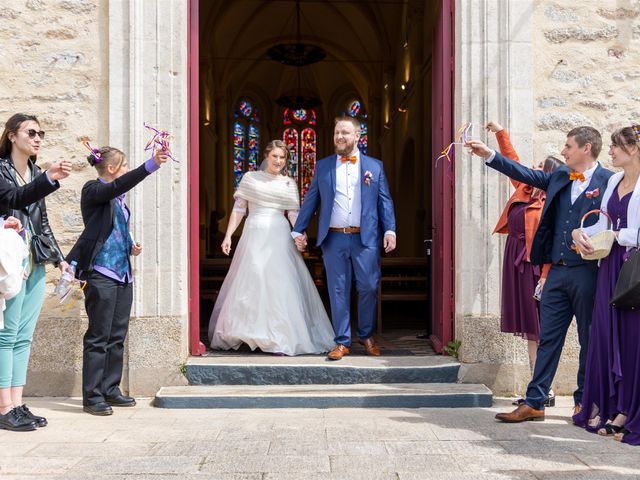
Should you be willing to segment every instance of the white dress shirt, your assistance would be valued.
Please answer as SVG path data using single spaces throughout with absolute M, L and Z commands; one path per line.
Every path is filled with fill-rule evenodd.
M 362 208 L 361 199 L 361 188 L 360 153 L 358 148 L 346 157 L 357 156 L 356 163 L 352 164 L 349 160 L 342 164 L 342 155 L 336 155 L 336 191 L 330 219 L 330 228 L 360 227 L 361 213 Z M 383 235 L 388 235 L 397 236 L 394 231 L 388 230 Z M 291 234 L 294 239 L 302 234 L 293 231 Z
M 588 170 L 583 172 L 584 177 L 584 181 L 577 179 L 572 181 L 571 192 L 571 202 L 573 205 L 578 198 L 588 187 L 592 177 L 594 173 L 598 166 L 598 162 L 595 162 L 594 166 Z
M 356 163 L 352 163 L 348 160 L 342 164 L 342 155 L 336 155 L 336 191 L 330 221 L 330 227 L 334 228 L 355 227 L 360 227 L 361 207 L 360 163 L 360 153 L 357 149 L 347 157 L 355 155 L 357 159 Z

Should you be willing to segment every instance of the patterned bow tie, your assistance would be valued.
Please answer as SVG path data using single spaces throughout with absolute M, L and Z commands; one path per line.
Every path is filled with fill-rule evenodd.
M 585 177 L 583 173 L 572 171 L 569 173 L 569 177 L 570 181 L 579 180 L 582 182 L 586 181 L 585 180 Z
M 355 164 L 357 161 L 357 156 L 355 155 L 353 155 L 349 157 L 343 155 L 342 157 L 341 155 L 341 161 L 342 163 L 346 163 L 348 160 L 351 164 Z

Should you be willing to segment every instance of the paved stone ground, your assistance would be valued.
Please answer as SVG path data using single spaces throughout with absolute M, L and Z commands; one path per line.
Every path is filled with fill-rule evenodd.
M 569 424 L 570 398 L 561 398 L 558 407 L 549 410 L 547 421 L 514 425 L 497 424 L 493 419 L 494 413 L 511 407 L 507 399 L 498 399 L 492 409 L 368 409 L 206 410 L 166 410 L 153 408 L 144 400 L 137 408 L 117 410 L 113 416 L 101 418 L 82 413 L 78 399 L 30 399 L 28 403 L 35 412 L 46 415 L 50 422 L 48 427 L 29 433 L 0 432 L 0 480 L 51 479 L 77 480 L 163 479 L 286 480 L 294 479 L 413 480 L 598 479 L 640 479 L 640 447 L 632 447 L 588 433 Z

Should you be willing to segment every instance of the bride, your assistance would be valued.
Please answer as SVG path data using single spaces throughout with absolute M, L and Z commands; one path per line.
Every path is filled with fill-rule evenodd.
M 231 236 L 240 224 L 248 208 L 249 214 L 229 270 L 219 293 L 210 319 L 209 338 L 213 349 L 237 349 L 244 343 L 255 349 L 278 354 L 293 355 L 328 352 L 333 346 L 334 333 L 318 293 L 304 262 L 291 237 L 289 222 L 294 226 L 299 210 L 298 193 L 295 180 L 283 174 L 290 154 L 283 141 L 275 140 L 268 144 L 260 171 L 248 172 L 244 175 L 234 195 L 235 201 L 222 246 L 223 253 L 229 256 L 232 241 Z

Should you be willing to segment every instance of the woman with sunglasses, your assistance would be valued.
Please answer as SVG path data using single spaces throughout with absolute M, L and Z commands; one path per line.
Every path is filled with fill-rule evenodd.
M 50 228 L 45 207 L 44 196 L 58 188 L 58 179 L 65 178 L 71 170 L 70 161 L 62 161 L 55 164 L 43 175 L 39 167 L 35 163 L 44 134 L 36 117 L 17 113 L 9 119 L 0 138 L 0 217 L 13 216 L 24 226 L 24 237 L 29 247 L 30 255 L 25 262 L 24 279 L 21 293 L 7 301 L 4 313 L 4 328 L 0 330 L 0 429 L 19 431 L 29 431 L 47 424 L 47 419 L 32 414 L 22 399 L 33 334 L 45 296 L 45 263 L 54 263 L 63 271 L 67 265 Z

